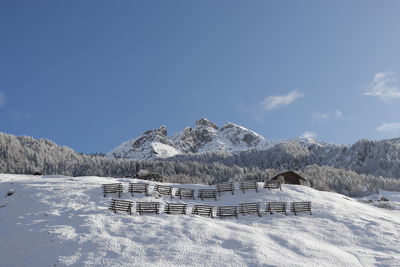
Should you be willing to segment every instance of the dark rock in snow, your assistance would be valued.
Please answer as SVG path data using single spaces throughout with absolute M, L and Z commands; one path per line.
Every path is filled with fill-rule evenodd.
M 12 195 L 16 192 L 12 189 L 8 191 L 6 195 L 6 197 L 7 197 Z

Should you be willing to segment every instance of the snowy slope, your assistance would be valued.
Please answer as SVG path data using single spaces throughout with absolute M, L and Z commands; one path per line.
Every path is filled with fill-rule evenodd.
M 167 136 L 167 130 L 165 126 L 161 126 L 157 129 L 151 130 L 145 132 L 140 136 L 134 139 L 129 140 L 123 143 L 117 147 L 107 154 L 108 157 L 115 158 L 121 158 L 144 159 L 165 158 L 172 157 L 181 153 L 182 152 L 175 148 L 173 143 L 171 139 Z
M 167 201 L 189 203 L 189 212 L 193 203 L 205 203 L 213 205 L 233 205 L 243 202 L 261 201 L 264 209 L 265 201 L 301 201 L 311 200 L 313 204 L 313 215 L 270 215 L 263 213 L 262 218 L 253 215 L 241 216 L 237 219 L 213 219 L 192 215 L 142 215 L 114 214 L 107 209 L 111 197 L 103 198 L 100 187 L 101 183 L 124 182 L 124 191 L 131 179 L 123 179 L 92 177 L 37 177 L 33 176 L 0 174 L 0 264 L 4 266 L 276 266 L 400 266 L 400 211 L 383 209 L 334 193 L 317 191 L 306 186 L 284 185 L 283 192 L 262 190 L 243 193 L 237 190 L 233 196 L 229 193 L 223 194 L 218 201 L 185 200 L 137 196 L 123 195 L 121 199 L 161 201 L 161 208 Z M 192 188 L 203 188 L 208 186 L 194 185 L 183 185 Z M 12 188 L 15 193 L 9 197 L 5 196 Z
M 215 137 L 210 141 L 205 143 L 198 147 L 197 152 L 206 152 L 227 151 L 231 152 L 244 151 L 252 149 L 266 149 L 270 145 L 263 136 L 260 135 L 253 131 L 241 126 L 228 122 L 221 127 L 217 132 Z

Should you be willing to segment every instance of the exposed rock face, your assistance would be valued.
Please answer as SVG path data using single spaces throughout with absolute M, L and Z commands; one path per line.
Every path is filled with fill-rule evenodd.
M 164 126 L 160 126 L 158 129 L 150 130 L 144 132 L 142 136 L 139 137 L 130 145 L 134 148 L 138 148 L 142 146 L 147 142 L 155 141 L 156 140 L 164 144 L 168 144 L 171 142 L 170 141 L 167 137 L 167 128 Z
M 173 137 L 167 137 L 167 128 L 164 126 L 154 130 L 149 130 L 145 132 L 140 136 L 135 139 L 130 140 L 122 144 L 108 153 L 108 157 L 120 157 L 140 159 L 147 159 L 171 157 L 180 154 L 214 151 L 232 152 L 256 149 L 262 149 L 270 145 L 262 136 L 248 129 L 232 123 L 227 123 L 219 129 L 217 125 L 207 119 L 204 118 L 196 121 L 194 128 L 187 127 Z
M 321 143 L 311 139 L 302 138 L 275 143 L 268 141 L 262 136 L 253 131 L 233 123 L 227 123 L 220 127 L 206 119 L 200 119 L 195 124 L 194 128 L 188 127 L 171 137 L 167 135 L 167 129 L 164 125 L 157 129 L 146 131 L 140 136 L 126 142 L 109 152 L 107 156 L 116 158 L 149 159 L 167 158 L 182 155 L 190 156 L 196 153 L 211 152 L 221 152 L 229 154 L 246 151 L 264 151 L 268 150 L 266 155 L 256 157 L 253 161 L 265 160 L 273 155 L 268 161 L 272 168 L 280 167 L 291 168 L 311 164 L 325 165 L 355 170 L 361 173 L 372 173 L 380 175 L 388 175 L 392 177 L 400 177 L 399 170 L 389 168 L 388 162 L 394 162 L 398 160 L 400 148 L 400 138 L 379 141 L 361 140 L 350 146 Z M 292 165 L 287 166 L 281 162 Z M 265 166 L 265 162 L 260 165 Z
M 197 137 L 194 130 L 192 128 L 188 127 L 187 127 L 179 134 L 177 136 L 174 140 L 174 143 L 180 148 L 183 153 L 187 153 L 190 152 L 195 153 L 198 142 Z
M 256 133 L 252 131 L 238 125 L 231 123 L 226 123 L 222 128 L 221 126 L 221 130 L 224 136 L 228 139 L 235 145 L 240 145 L 244 143 L 245 144 L 250 147 L 256 148 L 259 144 L 266 140 L 263 137 Z
M 188 147 L 190 147 L 190 152 L 224 151 L 229 152 L 242 151 L 254 149 L 261 149 L 266 147 L 270 144 L 262 136 L 248 129 L 232 123 L 227 123 L 220 128 L 219 128 L 213 123 L 206 119 L 201 119 L 197 121 L 194 129 L 190 128 L 186 128 L 183 132 L 177 134 L 174 140 L 175 144 L 180 147 L 182 151 L 186 152 Z
M 167 130 L 166 126 L 163 125 L 158 128 L 159 129 L 149 130 L 144 132 L 143 135 L 149 135 L 156 134 L 162 136 L 167 136 Z
M 163 158 L 173 156 L 181 153 L 173 147 L 174 145 L 171 139 L 167 135 L 167 128 L 164 126 L 160 126 L 159 128 L 152 130 L 145 131 L 143 134 L 135 139 L 132 139 L 122 144 L 107 154 L 107 156 L 115 158 L 125 158 L 144 159 Z
M 210 127 L 216 129 L 218 129 L 218 127 L 213 123 L 207 119 L 205 118 L 203 118 L 201 119 L 197 121 L 196 120 L 195 126 L 196 124 L 196 128 L 200 128 L 204 126 L 206 127 Z
M 201 119 L 196 122 L 196 126 L 194 131 L 196 143 L 197 150 L 199 149 L 198 148 L 213 140 L 216 136 L 218 132 L 218 127 L 213 123 L 206 119 Z

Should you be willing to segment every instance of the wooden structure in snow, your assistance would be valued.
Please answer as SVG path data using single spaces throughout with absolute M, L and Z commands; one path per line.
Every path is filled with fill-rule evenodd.
M 119 200 L 115 199 L 111 199 L 111 203 L 109 207 L 109 209 L 114 211 L 115 214 L 118 211 L 122 211 L 126 212 L 130 214 L 132 214 L 133 201 Z
M 104 197 L 108 196 L 106 195 L 108 194 L 117 193 L 119 198 L 123 192 L 123 190 L 122 183 L 113 183 L 111 184 L 102 184 L 102 188 Z
M 304 185 L 307 181 L 306 179 L 301 176 L 297 173 L 291 170 L 290 170 L 278 174 L 271 178 L 270 181 L 276 181 L 281 183 L 282 184 L 291 184 Z
M 290 205 L 290 211 L 297 215 L 297 213 L 302 212 L 309 212 L 311 216 L 312 215 L 311 210 L 311 202 L 309 201 L 305 201 L 307 202 L 291 202 Z
M 240 203 L 239 206 L 239 213 L 243 215 L 248 214 L 255 213 L 260 217 L 261 217 L 260 208 L 260 203 L 256 202 L 254 203 Z
M 166 203 L 165 210 L 164 208 L 164 213 L 169 214 L 186 214 L 187 206 L 187 204 L 171 203 Z
M 205 205 L 201 205 L 195 204 L 192 210 L 192 214 L 200 215 L 201 216 L 205 216 L 213 218 L 213 206 Z
M 225 183 L 217 184 L 216 186 L 216 190 L 217 190 L 219 197 L 221 192 L 231 192 L 233 196 L 235 190 L 234 183 L 232 182 L 227 182 Z

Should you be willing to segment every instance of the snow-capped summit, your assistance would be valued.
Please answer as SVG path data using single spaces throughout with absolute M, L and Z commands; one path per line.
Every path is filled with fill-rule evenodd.
M 199 120 L 195 123 L 196 128 L 209 128 L 218 129 L 218 128 L 214 123 L 210 121 L 206 118 L 203 118 Z
M 260 149 L 265 149 L 269 147 L 271 143 L 267 141 L 264 137 L 244 127 L 231 123 L 226 123 L 220 129 L 216 124 L 205 118 L 196 121 L 194 128 L 188 127 L 171 137 L 167 136 L 167 129 L 164 125 L 157 129 L 146 131 L 140 136 L 123 143 L 107 154 L 110 157 L 118 158 L 151 159 L 172 157 L 179 154 L 207 152 L 233 152 Z
M 142 135 L 136 138 L 128 140 L 112 150 L 107 155 L 108 157 L 117 158 L 149 159 L 160 158 L 165 158 L 174 156 L 181 153 L 180 151 L 175 149 L 172 141 L 167 135 L 167 128 L 164 126 L 160 126 L 159 128 L 152 130 L 145 131 Z
M 198 145 L 197 152 L 218 151 L 225 151 L 230 152 L 243 151 L 257 149 L 266 149 L 269 144 L 264 137 L 258 134 L 253 131 L 241 126 L 228 122 L 220 128 L 209 128 L 204 129 L 203 127 L 195 129 L 195 132 L 201 142 L 200 141 Z

